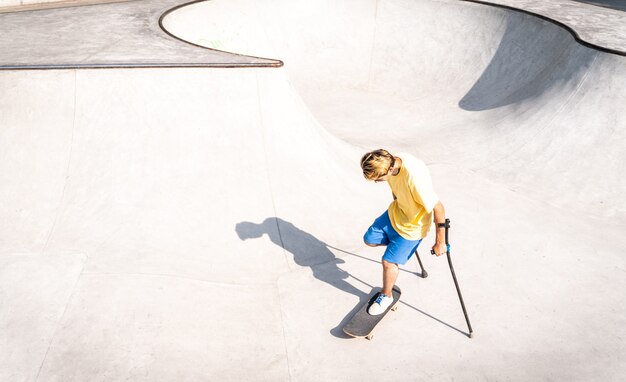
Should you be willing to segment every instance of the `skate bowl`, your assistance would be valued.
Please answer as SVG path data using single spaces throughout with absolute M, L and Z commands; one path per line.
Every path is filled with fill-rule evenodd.
M 287 1 L 217 0 L 182 4 L 161 16 L 161 28 L 184 44 L 282 61 L 281 67 L 90 69 L 0 71 L 0 175 L 0 282 L 1 324 L 0 380 L 378 380 L 590 380 L 618 380 L 626 372 L 623 327 L 626 322 L 624 261 L 626 216 L 624 148 L 626 141 L 626 57 L 584 47 L 562 26 L 522 12 L 460 1 Z M 360 173 L 359 160 L 363 152 L 381 147 L 414 154 L 426 162 L 452 225 L 450 233 L 455 269 L 475 335 L 470 340 L 446 259 L 429 256 L 432 232 L 419 247 L 429 278 L 420 279 L 415 259 L 402 268 L 398 282 L 404 292 L 398 309 L 382 321 L 372 341 L 345 338 L 340 328 L 381 281 L 380 249 L 364 247 L 361 235 L 392 199 L 387 185 L 368 183 Z

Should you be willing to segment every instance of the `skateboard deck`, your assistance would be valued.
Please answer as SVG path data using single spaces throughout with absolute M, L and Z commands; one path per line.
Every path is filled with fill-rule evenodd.
M 374 316 L 370 315 L 367 311 L 369 307 L 376 299 L 381 291 L 376 291 L 370 295 L 370 297 L 353 316 L 347 324 L 343 328 L 343 332 L 353 337 L 361 338 L 365 338 L 369 340 L 373 339 L 373 330 L 387 314 L 391 310 L 396 310 L 401 295 L 401 291 L 398 286 L 394 286 L 392 291 L 393 297 L 393 301 L 384 313 Z

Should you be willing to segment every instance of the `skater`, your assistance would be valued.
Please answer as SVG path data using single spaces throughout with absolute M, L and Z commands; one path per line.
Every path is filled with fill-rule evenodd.
M 391 188 L 393 199 L 389 207 L 381 216 L 377 218 L 364 235 L 365 244 L 372 247 L 387 246 L 382 258 L 383 274 L 383 288 L 377 300 L 369 307 L 368 314 L 377 315 L 384 313 L 393 301 L 392 290 L 399 273 L 399 265 L 403 265 L 410 259 L 422 240 L 428 233 L 433 222 L 437 223 L 436 241 L 432 249 L 437 256 L 446 255 L 445 228 L 438 225 L 445 224 L 445 210 L 433 188 L 429 171 L 424 162 L 410 154 L 404 153 L 391 154 L 386 150 L 380 149 L 365 154 L 360 161 L 364 177 L 377 183 L 386 181 Z

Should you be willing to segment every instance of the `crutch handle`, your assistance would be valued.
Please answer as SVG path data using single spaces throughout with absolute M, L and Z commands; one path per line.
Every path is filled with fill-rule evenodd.
M 450 244 L 447 244 L 447 253 L 451 252 L 450 251 L 450 247 L 451 248 Z M 432 255 L 436 255 L 435 251 L 431 249 L 431 253 Z

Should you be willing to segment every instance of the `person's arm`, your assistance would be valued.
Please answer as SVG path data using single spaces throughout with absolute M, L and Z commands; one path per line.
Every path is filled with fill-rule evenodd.
M 443 205 L 439 200 L 433 209 L 434 215 L 434 221 L 436 233 L 436 241 L 432 248 L 437 257 L 447 253 L 447 249 L 445 238 L 445 227 L 439 227 L 438 224 L 441 223 L 445 223 L 446 218 L 445 215 L 445 210 Z

